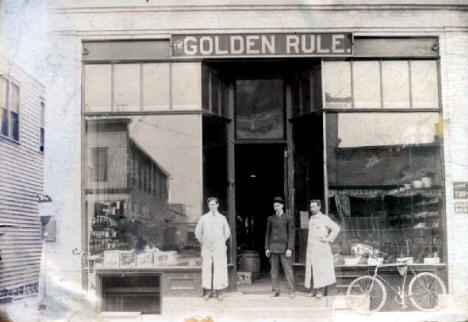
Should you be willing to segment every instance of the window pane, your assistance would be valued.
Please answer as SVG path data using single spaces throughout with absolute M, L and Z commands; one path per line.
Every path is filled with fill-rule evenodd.
M 140 110 L 141 87 L 140 70 L 140 64 L 114 64 L 114 111 L 136 111 Z
M 107 147 L 103 147 L 105 148 L 93 148 L 93 152 L 92 150 L 93 156 L 94 181 L 107 181 L 107 172 L 108 166 L 107 161 L 108 157 L 107 152 Z
M 85 102 L 84 111 L 89 112 L 111 111 L 111 65 L 85 65 L 85 85 L 84 83 L 85 91 Z
M 236 83 L 236 136 L 240 139 L 284 139 L 284 133 L 283 83 L 281 79 L 251 79 L 249 80 L 238 80 Z
M 143 64 L 143 109 L 152 111 L 163 110 L 169 110 L 169 83 L 170 79 L 169 72 L 169 63 L 159 63 L 157 64 Z
M 16 85 L 10 82 L 9 91 L 10 98 L 9 107 L 10 111 L 17 113 L 19 112 L 19 87 Z
M 443 170 L 441 157 L 442 149 L 440 137 L 442 120 L 439 113 L 335 113 L 326 115 L 327 133 L 328 204 L 330 217 L 337 221 L 342 229 L 334 245 L 341 253 L 336 259 L 338 264 L 346 264 L 347 257 L 358 257 L 357 250 L 362 249 L 362 244 L 366 245 L 391 261 L 398 257 L 412 257 L 415 263 L 423 263 L 425 258 L 433 258 L 435 253 L 442 258 L 441 229 L 443 217 Z
M 437 61 L 411 61 L 411 82 L 412 104 L 414 108 L 435 108 L 439 107 L 439 99 L 437 69 Z
M 1 119 L 2 123 L 1 130 L 1 134 L 5 136 L 9 136 L 9 119 L 8 110 L 6 109 L 1 109 L 2 113 L 2 117 Z
M 380 67 L 378 61 L 355 61 L 353 64 L 353 84 L 355 108 L 381 108 L 380 80 Z
M 41 115 L 40 124 L 42 128 L 45 128 L 45 103 L 43 102 L 41 102 L 40 105 L 41 110 L 40 111 Z
M 45 136 L 45 132 L 44 128 L 41 128 L 40 131 L 40 151 L 43 152 L 44 152 L 44 148 Z
M 384 108 L 406 108 L 410 107 L 409 90 L 409 78 L 408 61 L 383 61 L 382 64 L 383 97 L 383 104 Z
M 221 83 L 219 77 L 216 72 L 212 72 L 211 77 L 211 112 L 212 112 L 216 114 L 220 114 L 220 111 L 219 111 L 221 103 L 220 101 L 221 95 L 220 97 L 221 91 L 220 87 Z
M 7 80 L 4 78 L 0 76 L 0 108 L 4 107 L 6 106 L 7 90 Z
M 13 139 L 18 141 L 19 139 L 19 117 L 17 113 L 13 112 L 11 112 L 10 115 L 10 119 L 11 131 L 10 129 L 11 136 Z
M 202 65 L 202 108 L 205 110 L 209 111 L 210 109 L 210 96 L 209 98 L 210 92 L 210 76 L 211 70 L 208 66 L 204 65 Z
M 86 178 L 85 189 L 85 197 L 88 211 L 87 215 L 89 226 L 89 253 L 104 257 L 103 266 L 112 267 L 112 255 L 120 267 L 148 267 L 201 265 L 199 244 L 195 239 L 193 232 L 201 213 L 202 182 L 201 167 L 202 158 L 201 115 L 161 115 L 159 116 L 138 116 L 112 119 L 95 117 L 86 119 L 85 151 L 90 151 L 87 155 L 87 165 L 98 164 L 98 170 L 106 163 L 107 181 L 96 181 L 91 174 Z M 102 149 L 107 149 L 107 163 L 101 153 Z M 132 178 L 131 171 L 135 173 L 135 182 Z
M 172 102 L 174 110 L 195 110 L 201 109 L 201 63 L 172 63 Z
M 351 87 L 351 70 L 349 62 L 333 61 L 325 61 L 323 64 L 323 71 L 325 94 L 325 107 L 332 108 L 346 108 L 352 106 Z

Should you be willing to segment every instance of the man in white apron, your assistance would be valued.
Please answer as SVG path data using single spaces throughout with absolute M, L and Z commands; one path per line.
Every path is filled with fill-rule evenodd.
M 222 296 L 221 290 L 228 286 L 227 251 L 226 242 L 230 235 L 230 229 L 227 220 L 222 214 L 218 212 L 219 202 L 217 198 L 211 197 L 207 199 L 209 211 L 201 217 L 196 227 L 195 232 L 196 237 L 201 245 L 202 269 L 202 285 L 205 290 L 204 298 L 207 299 L 214 296 L 221 300 Z
M 315 296 L 320 297 L 327 294 L 327 286 L 335 283 L 336 279 L 334 267 L 333 255 L 331 251 L 330 243 L 334 241 L 340 231 L 340 227 L 327 216 L 320 212 L 321 204 L 320 200 L 311 200 L 310 207 L 312 215 L 309 220 L 308 227 L 308 237 L 306 257 L 306 263 L 305 286 L 307 289 L 311 289 L 311 277 L 313 280 L 313 289 L 308 296 Z

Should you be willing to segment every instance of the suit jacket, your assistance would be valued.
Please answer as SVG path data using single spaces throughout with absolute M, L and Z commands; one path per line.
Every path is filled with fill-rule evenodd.
M 284 253 L 288 249 L 293 250 L 294 246 L 294 242 L 295 232 L 293 218 L 289 215 L 283 212 L 281 216 L 277 216 L 276 214 L 269 216 L 267 220 L 267 225 L 265 239 L 265 249 L 269 249 L 271 253 Z

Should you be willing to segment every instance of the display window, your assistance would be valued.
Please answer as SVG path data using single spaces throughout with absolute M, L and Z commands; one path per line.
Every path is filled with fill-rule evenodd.
M 413 263 L 426 264 L 440 262 L 445 256 L 443 252 L 443 189 L 441 118 L 439 112 L 431 113 L 327 113 L 326 118 L 326 146 L 329 213 L 340 225 L 342 230 L 336 243 L 336 264 L 367 263 L 377 257 L 394 262 L 397 258 L 408 257 Z
M 194 236 L 194 229 L 200 215 L 202 191 L 201 160 L 202 144 L 200 115 L 155 115 L 149 116 L 103 117 L 85 117 L 85 157 L 87 170 L 85 180 L 85 196 L 89 254 L 99 268 L 123 268 L 194 267 L 201 266 L 200 247 Z

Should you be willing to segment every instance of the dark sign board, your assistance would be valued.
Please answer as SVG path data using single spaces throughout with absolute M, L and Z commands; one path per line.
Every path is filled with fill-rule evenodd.
M 319 56 L 353 56 L 353 37 L 352 33 L 240 33 L 238 34 L 176 34 L 171 36 L 171 54 L 173 58 L 218 57 L 285 57 L 294 56 L 298 57 Z
M 468 182 L 454 182 L 453 185 L 454 195 L 454 199 L 468 199 Z

